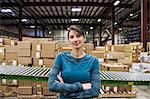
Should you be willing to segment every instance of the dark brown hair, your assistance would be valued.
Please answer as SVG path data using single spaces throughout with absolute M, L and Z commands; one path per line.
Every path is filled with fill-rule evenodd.
M 76 32 L 84 37 L 85 37 L 84 34 L 85 34 L 82 27 L 78 25 L 71 25 L 68 30 L 68 39 L 69 37 L 69 32 L 72 30 L 76 31 Z

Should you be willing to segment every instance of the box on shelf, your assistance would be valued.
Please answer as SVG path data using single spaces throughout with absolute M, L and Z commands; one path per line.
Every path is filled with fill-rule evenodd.
M 56 50 L 56 46 L 57 42 L 41 42 L 41 46 L 42 50 Z
M 88 53 L 89 53 L 89 52 L 94 50 L 94 44 L 92 43 L 85 43 L 85 52 Z
M 31 55 L 31 50 L 29 49 L 18 49 L 17 55 L 18 57 L 21 56 L 26 57 L 30 57 Z
M 105 46 L 99 46 L 94 48 L 96 49 L 94 50 L 99 51 L 105 51 Z
M 6 55 L 5 58 L 7 60 L 17 60 L 17 53 L 15 52 L 9 52 L 4 55 Z
M 6 53 L 10 52 L 13 53 L 17 53 L 18 49 L 18 47 L 13 45 L 7 45 L 5 46 L 6 48 Z
M 106 58 L 109 59 L 120 59 L 125 58 L 125 52 L 109 52 L 107 53 L 106 54 Z
M 51 68 L 52 67 L 54 63 L 54 59 L 45 59 L 44 57 L 43 61 L 44 59 L 44 63 L 45 67 L 47 67 Z
M 18 57 L 18 64 L 26 65 L 31 64 L 32 64 L 32 59 L 29 57 Z
M 105 51 L 91 51 L 88 53 L 98 58 L 104 58 L 105 56 Z
M 55 58 L 55 51 L 53 50 L 41 50 L 41 57 L 44 58 Z
M 101 70 L 104 71 L 117 71 L 128 72 L 129 70 L 129 66 L 128 65 L 124 65 L 119 63 L 101 63 Z
M 19 86 L 18 89 L 18 94 L 21 95 L 32 95 L 32 87 L 30 86 Z
M 18 48 L 19 49 L 30 49 L 31 51 L 31 43 L 26 41 L 18 41 L 18 46 L 17 44 Z

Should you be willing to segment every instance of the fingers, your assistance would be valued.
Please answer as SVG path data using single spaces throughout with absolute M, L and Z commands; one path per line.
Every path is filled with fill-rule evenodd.
M 57 76 L 58 80 L 62 83 L 64 83 L 63 78 L 61 76 L 61 72 L 59 72 L 59 74 Z

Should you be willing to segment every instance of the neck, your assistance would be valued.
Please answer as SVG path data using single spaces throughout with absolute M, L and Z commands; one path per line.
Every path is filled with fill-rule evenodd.
M 73 49 L 71 53 L 73 57 L 78 58 L 82 58 L 85 54 L 85 52 L 81 49 Z

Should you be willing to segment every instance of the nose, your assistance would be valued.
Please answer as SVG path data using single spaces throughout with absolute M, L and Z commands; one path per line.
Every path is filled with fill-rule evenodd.
M 74 37 L 74 42 L 77 42 L 78 38 L 76 37 Z

